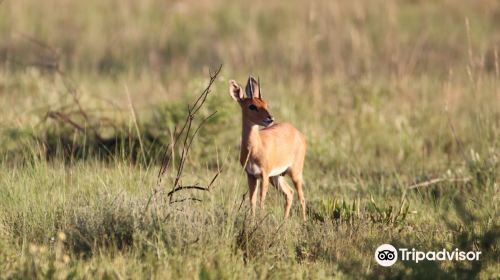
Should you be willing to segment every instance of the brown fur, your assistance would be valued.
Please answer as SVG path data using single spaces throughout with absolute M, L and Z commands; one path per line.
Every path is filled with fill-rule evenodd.
M 280 190 L 285 196 L 285 218 L 287 218 L 292 204 L 294 192 L 281 175 L 287 174 L 291 177 L 301 203 L 303 220 L 306 220 L 306 212 L 304 195 L 302 190 L 303 182 L 302 174 L 306 147 L 305 136 L 290 124 L 286 123 L 273 124 L 268 121 L 273 119 L 267 109 L 267 103 L 261 98 L 260 87 L 257 83 L 252 84 L 255 89 L 253 97 L 244 97 L 242 88 L 232 79 L 230 83 L 230 94 L 239 104 L 242 110 L 242 135 L 240 155 L 240 162 L 247 172 L 247 176 L 250 192 L 250 199 L 253 217 L 255 213 L 257 194 L 257 180 L 261 181 L 260 205 L 263 209 L 269 183 L 270 183 Z M 281 173 L 270 176 L 272 172 L 283 167 L 288 167 Z M 259 170 L 261 174 L 254 174 L 247 169 L 248 166 L 252 170 Z M 257 110 L 251 110 L 250 105 L 256 106 Z M 256 81 L 251 77 L 248 83 Z M 259 126 L 266 127 L 259 130 Z

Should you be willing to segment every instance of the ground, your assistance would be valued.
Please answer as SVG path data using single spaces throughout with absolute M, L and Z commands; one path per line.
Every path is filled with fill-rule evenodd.
M 426 278 L 499 278 L 500 78 L 500 2 L 491 0 L 395 1 L 288 1 L 284 3 L 211 0 L 189 1 L 14 1 L 0 1 L 0 206 L 0 279 L 52 278 L 261 279 Z M 235 79 L 242 85 L 250 74 L 260 77 L 264 97 L 277 121 L 292 122 L 306 137 L 308 145 L 304 174 L 308 221 L 302 222 L 297 197 L 289 220 L 283 221 L 283 197 L 271 187 L 265 209 L 257 212 L 256 220 L 250 222 L 245 173 L 239 163 L 241 113 L 228 94 L 228 79 Z M 383 243 L 426 251 L 450 250 L 481 251 L 480 261 L 398 262 L 389 269 L 376 264 L 374 250 Z M 216 112 L 199 130 L 182 162 L 183 137 L 175 149 L 168 146 L 186 119 L 188 108 L 208 85 L 210 76 L 222 63 L 222 68 L 193 123 L 192 134 L 204 118 Z M 194 189 L 176 191 L 171 200 L 167 193 L 175 186 L 178 167 L 185 162 L 179 185 L 210 186 L 209 191 Z M 165 152 L 174 154 L 160 182 L 158 178 Z

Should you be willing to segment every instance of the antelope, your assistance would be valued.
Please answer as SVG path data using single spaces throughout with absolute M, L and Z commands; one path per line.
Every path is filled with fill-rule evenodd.
M 259 81 L 250 76 L 245 87 L 245 96 L 242 89 L 235 80 L 229 80 L 229 92 L 232 98 L 240 105 L 242 113 L 242 135 L 240 153 L 240 162 L 246 172 L 249 190 L 252 217 L 255 217 L 255 212 L 257 196 L 258 181 L 260 181 L 260 208 L 263 209 L 269 184 L 270 183 L 285 195 L 285 219 L 288 218 L 294 195 L 294 191 L 287 183 L 284 178 L 286 174 L 290 176 L 300 199 L 303 220 L 306 221 L 306 208 L 303 190 L 303 168 L 306 149 L 305 136 L 289 123 L 275 123 L 273 118 L 269 112 L 267 104 L 262 98 L 262 93 Z

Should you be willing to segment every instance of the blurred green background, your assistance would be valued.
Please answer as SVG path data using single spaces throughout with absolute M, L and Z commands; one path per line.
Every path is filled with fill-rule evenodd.
M 500 0 L 458 0 L 250 1 L 202 0 L 198 1 L 64 0 L 26 1 L 3 0 L 0 5 L 0 278 L 172 278 L 229 279 L 238 277 L 263 279 L 292 278 L 476 277 L 490 279 L 499 277 L 499 237 L 500 41 Z M 228 96 L 227 81 L 234 78 L 243 85 L 250 73 L 259 77 L 271 111 L 278 121 L 291 122 L 306 135 L 308 146 L 305 170 L 305 192 L 309 207 L 309 222 L 301 225 L 295 202 L 290 223 L 282 226 L 282 197 L 272 189 L 261 226 L 246 229 L 245 206 L 238 207 L 247 188 L 245 176 L 238 162 L 241 119 L 239 109 Z M 202 129 L 191 150 L 184 181 L 206 184 L 220 167 L 223 171 L 209 194 L 202 194 L 202 203 L 183 204 L 180 211 L 167 203 L 146 213 L 142 210 L 155 185 L 158 163 L 175 127 L 185 119 L 187 107 L 207 85 L 209 72 L 222 64 L 223 68 L 199 117 L 218 112 Z M 381 243 L 431 250 L 443 248 L 482 251 L 484 257 L 479 263 L 398 263 L 388 271 L 373 263 L 373 250 Z M 64 113 L 83 129 L 51 116 L 55 111 Z M 167 189 L 175 178 L 175 161 L 164 182 Z M 98 138 L 116 139 L 103 150 Z M 414 188 L 407 187 L 437 179 L 436 183 Z

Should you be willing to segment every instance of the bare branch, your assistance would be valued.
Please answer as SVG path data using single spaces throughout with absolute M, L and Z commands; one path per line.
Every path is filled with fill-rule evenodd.
M 239 212 L 242 206 L 248 192 L 247 190 L 242 196 L 242 198 L 238 208 L 237 212 Z
M 21 36 L 22 37 L 27 40 L 36 45 L 40 48 L 48 50 L 55 58 L 58 58 L 59 56 L 59 52 L 53 47 L 47 43 L 44 42 L 28 34 L 22 32 L 18 32 Z
M 196 198 L 192 197 L 188 197 L 190 198 L 186 198 L 177 200 L 175 200 L 168 203 L 171 204 L 187 201 L 191 201 L 200 202 L 203 200 Z
M 174 129 L 174 134 L 172 142 L 166 147 L 162 159 L 161 165 L 157 175 L 157 181 L 156 186 L 152 193 L 148 199 L 145 209 L 146 212 L 152 200 L 155 199 L 158 194 L 162 193 L 161 188 L 162 180 L 170 164 L 176 146 L 182 137 L 182 149 L 174 181 L 172 185 L 172 189 L 166 194 L 169 198 L 170 204 L 179 200 L 173 200 L 173 195 L 180 190 L 193 189 L 198 190 L 209 191 L 221 171 L 219 169 L 210 182 L 207 187 L 193 186 L 183 186 L 181 182 L 182 176 L 187 158 L 194 140 L 202 126 L 218 112 L 215 112 L 203 119 L 193 131 L 193 123 L 199 111 L 206 102 L 208 95 L 211 91 L 211 88 L 222 68 L 221 64 L 214 73 L 209 73 L 210 77 L 208 85 L 192 104 L 187 106 L 187 116 L 180 130 Z
M 214 176 L 210 182 L 207 187 L 207 190 L 210 190 L 211 187 L 219 175 L 220 175 L 221 171 L 219 168 L 217 172 Z
M 195 189 L 205 191 L 209 191 L 209 189 L 207 188 L 201 187 L 196 185 L 194 186 L 179 186 L 175 188 L 166 194 L 168 195 L 166 196 L 171 196 L 176 192 L 183 190 L 190 189 Z

